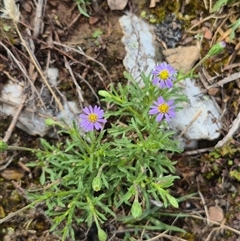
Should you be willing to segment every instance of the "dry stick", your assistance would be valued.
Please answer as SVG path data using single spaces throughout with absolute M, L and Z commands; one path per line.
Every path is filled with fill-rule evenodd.
M 45 104 L 44 103 L 41 98 L 41 97 L 38 92 L 36 88 L 27 74 L 25 69 L 21 64 L 15 57 L 9 49 L 1 42 L 0 43 L 0 44 L 7 52 L 15 62 L 26 78 L 29 82 L 31 86 L 35 91 L 38 96 L 39 99 L 41 103 L 45 109 L 46 110 Z
M 24 106 L 24 104 L 27 98 L 27 97 L 26 93 L 23 97 L 21 102 L 11 122 L 11 123 L 8 128 L 3 139 L 3 141 L 7 143 L 15 126 L 17 122 L 19 116 Z
M 212 38 L 212 40 L 210 46 L 212 46 L 214 41 L 215 41 L 216 37 L 219 32 L 219 31 L 221 28 L 229 18 L 230 14 L 228 14 L 224 20 L 223 18 L 223 20 L 217 28 Z
M 162 237 L 165 238 L 170 239 L 168 240 L 173 240 L 173 238 L 177 241 L 186 241 L 188 240 L 177 237 L 173 237 L 173 236 L 165 234 L 166 233 L 162 233 L 152 238 L 145 240 L 148 241 L 152 241 L 157 240 Z
M 198 179 L 197 178 L 198 193 L 201 198 L 204 208 L 204 210 L 206 215 L 207 221 L 208 226 L 209 224 L 209 219 L 210 221 L 208 209 L 203 195 L 200 190 L 199 183 Z
M 84 77 L 79 74 L 76 75 L 79 77 L 87 86 L 88 84 L 88 86 L 97 100 L 98 105 L 100 105 L 100 100 L 96 93 L 92 87 L 88 82 L 88 81 L 84 79 Z
M 79 50 L 77 50 L 71 47 L 64 44 L 62 44 L 58 42 L 54 41 L 53 43 L 59 46 L 61 46 L 71 50 L 80 54 L 84 56 L 88 59 L 95 62 L 101 66 L 106 73 L 111 83 L 112 81 L 112 80 L 109 73 L 106 68 L 103 64 L 92 57 L 84 53 L 82 49 L 79 47 L 78 46 Z
M 214 148 L 210 147 L 212 148 L 204 148 L 191 151 L 187 151 L 182 153 L 184 155 L 195 155 L 207 152 L 210 152 L 214 150 Z
M 213 14 L 203 19 L 192 26 L 186 31 L 190 33 L 191 33 L 191 30 L 199 25 L 212 18 L 220 19 L 223 18 L 224 18 L 228 15 L 226 15 L 219 17 L 215 16 L 215 14 Z
M 1 164 L 0 167 L 0 171 L 1 171 L 7 168 L 9 164 L 13 161 L 13 158 L 18 154 L 14 154 L 8 159 L 10 160 L 5 160 L 5 158 L 3 163 L 0 163 Z
M 1 219 L 0 220 L 0 224 L 1 224 L 9 220 L 22 212 L 27 209 L 33 207 L 37 204 L 41 202 L 41 201 L 36 200 L 38 201 L 33 201 L 33 202 L 18 210 L 14 212 L 9 213 L 7 216 Z M 44 202 L 44 199 L 43 200 Z
M 205 80 L 202 74 L 199 72 L 199 78 L 205 88 L 205 89 L 209 89 L 208 86 L 208 85 Z M 221 113 L 221 109 L 218 104 L 214 97 L 210 95 L 210 97 L 212 100 L 219 113 Z M 207 78 L 205 72 L 204 67 L 203 69 L 203 73 L 205 76 L 205 78 Z
M 138 241 L 142 241 L 143 239 L 144 234 L 146 230 L 144 227 L 141 233 L 140 240 Z M 145 226 L 149 224 L 149 220 L 148 220 L 145 225 Z
M 206 93 L 207 91 L 208 90 L 211 88 L 216 87 L 221 87 L 225 84 L 235 80 L 239 78 L 240 78 L 240 71 L 239 73 L 235 73 L 229 76 L 218 82 L 214 84 L 209 86 L 206 88 L 207 90 L 204 90 L 199 93 Z
M 240 113 L 239 111 L 238 115 L 234 121 L 233 120 L 232 126 L 227 134 L 222 140 L 217 143 L 215 147 L 217 148 L 221 147 L 230 140 L 233 136 L 238 130 L 240 127 Z
M 21 34 L 19 30 L 18 29 L 17 24 L 14 22 L 15 27 L 18 34 L 21 40 L 29 55 L 33 63 L 41 77 L 44 81 L 49 90 L 53 96 L 61 111 L 62 109 L 63 111 L 63 107 L 62 105 L 53 91 L 45 77 L 42 72 L 38 64 L 36 59 L 29 48 L 28 47 L 25 40 L 23 39 Z
M 14 116 L 8 129 L 5 134 L 3 141 L 8 142 L 8 138 L 9 139 L 14 128 L 17 122 L 19 116 L 24 106 L 24 104 L 27 98 L 27 95 L 24 95 L 22 99 L 21 104 L 19 105 L 17 110 Z M 4 47 L 2 48 L 5 48 L 9 55 L 11 55 L 11 56 L 15 62 L 21 70 L 24 75 L 26 76 L 29 81 L 33 86 L 35 89 L 35 87 L 28 76 L 27 76 L 26 72 L 19 62 L 18 61 L 7 47 L 1 42 L 0 41 L 0 45 Z M 39 93 L 36 90 L 37 94 Z M 42 101 L 41 99 L 40 97 L 40 101 Z M 43 104 L 44 106 L 44 103 Z
M 36 38 L 38 37 L 40 31 L 41 32 L 42 32 L 43 26 L 43 22 L 42 18 L 43 14 L 43 7 L 44 9 L 46 5 L 46 1 L 44 0 L 38 0 L 38 2 L 36 8 L 36 13 L 34 21 L 34 30 L 33 37 Z
M 63 56 L 64 60 L 65 66 L 68 70 L 72 78 L 73 82 L 75 85 L 77 93 L 79 100 L 79 102 L 82 108 L 82 104 L 84 101 L 84 99 L 82 95 L 82 90 L 80 86 L 78 84 L 74 75 L 71 67 L 65 55 Z M 59 42 L 60 42 L 60 40 L 58 36 L 57 32 L 55 32 L 56 37 Z
M 78 84 L 74 75 L 71 67 L 70 66 L 69 62 L 67 60 L 66 56 L 62 56 L 64 57 L 65 66 L 68 70 L 72 78 L 74 84 L 76 88 L 77 94 L 79 99 L 79 103 L 83 103 L 84 101 L 82 94 L 82 90 L 80 86 Z
M 224 229 L 228 230 L 238 235 L 240 235 L 240 231 L 237 230 L 226 225 L 222 225 L 221 223 L 214 221 L 213 222 L 210 218 L 209 220 L 209 224 L 214 225 L 220 226 Z M 200 216 L 194 215 L 190 215 L 192 214 L 188 215 L 192 218 L 199 219 L 199 220 L 206 221 L 206 219 Z
M 233 63 L 233 62 L 235 59 L 239 51 L 240 47 L 240 43 L 239 41 L 235 47 L 234 51 L 230 56 L 226 65 L 228 65 L 232 63 Z
M 179 136 L 179 138 L 183 136 L 193 123 L 198 117 L 202 112 L 202 110 L 198 110 L 198 111 L 190 122 L 185 128 L 179 135 L 178 138 Z
M 222 72 L 223 70 L 223 72 L 227 70 L 231 70 L 235 68 L 240 67 L 240 63 L 236 63 L 223 67 Z
M 209 5 L 209 12 L 213 11 L 212 10 L 212 0 L 210 0 Z
M 47 114 L 41 112 L 37 110 L 33 110 L 32 108 L 26 107 L 25 106 L 24 111 L 25 111 L 35 114 L 36 114 L 41 117 L 45 118 L 49 118 L 49 115 L 45 115 Z M 8 101 L 5 100 L 0 97 L 0 102 L 2 102 L 12 106 L 15 106 L 16 108 L 18 107 L 17 104 L 8 100 Z
M 1 219 L 0 220 L 0 224 L 1 224 L 7 221 L 13 217 L 17 215 L 23 211 L 29 208 L 30 208 L 31 204 L 28 205 L 20 209 L 15 212 L 10 213 L 5 217 Z
M 212 230 L 208 235 L 205 241 L 211 241 L 212 240 L 211 237 L 214 232 L 217 232 L 222 229 L 222 225 L 219 227 L 213 228 Z

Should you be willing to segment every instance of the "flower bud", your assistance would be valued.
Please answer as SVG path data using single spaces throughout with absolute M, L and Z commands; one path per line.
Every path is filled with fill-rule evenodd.
M 102 181 L 100 177 L 98 176 L 97 176 L 93 179 L 92 184 L 92 186 L 93 190 L 97 192 L 100 191 L 100 190 L 102 186 Z
M 108 92 L 104 90 L 100 90 L 99 92 L 98 90 L 98 94 L 103 97 L 111 97 L 111 94 Z
M 209 51 L 207 55 L 212 56 L 219 54 L 221 51 L 222 53 L 222 50 L 226 47 L 226 43 L 223 41 L 220 42 L 215 44 L 214 44 L 210 50 Z
M 59 126 L 60 128 L 64 128 L 63 124 L 50 118 L 46 119 L 45 120 L 45 125 L 50 126 Z
M 45 125 L 50 126 L 57 125 L 58 123 L 52 119 L 50 118 L 49 118 L 45 120 Z
M 0 152 L 3 152 L 7 150 L 8 148 L 8 144 L 6 142 L 2 141 L 0 141 Z
M 131 212 L 134 218 L 137 218 L 141 216 L 142 214 L 142 208 L 139 202 L 138 201 L 134 201 L 132 206 L 131 208 Z
M 98 235 L 99 241 L 106 241 L 107 239 L 107 235 L 104 230 L 103 230 L 100 228 L 98 228 Z

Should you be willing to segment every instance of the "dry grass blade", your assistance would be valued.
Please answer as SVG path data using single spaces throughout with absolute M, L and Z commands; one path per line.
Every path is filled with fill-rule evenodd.
M 12 19 L 15 23 L 18 23 L 19 22 L 20 14 L 19 8 L 17 6 L 14 0 L 4 0 L 4 7 L 6 8 L 2 9 L 2 10 L 4 14 L 3 17 Z
M 13 21 L 13 22 L 19 37 L 23 45 L 27 51 L 35 67 L 43 80 L 51 93 L 53 96 L 55 100 L 58 105 L 60 110 L 63 110 L 63 107 L 60 101 L 55 94 L 52 89 L 44 75 L 34 55 L 31 51 L 25 40 L 23 38 L 18 28 L 17 24 L 19 20 L 20 16 L 20 12 L 14 0 L 4 0 L 4 3 L 5 9 L 1 10 L 4 12 L 4 16 L 2 17 L 9 18 Z

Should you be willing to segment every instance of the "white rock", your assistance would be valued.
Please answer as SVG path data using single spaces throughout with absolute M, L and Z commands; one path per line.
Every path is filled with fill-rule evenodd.
M 171 128 L 179 132 L 185 131 L 184 136 L 190 140 L 198 140 L 202 139 L 213 140 L 219 137 L 220 133 L 221 124 L 219 121 L 220 115 L 212 100 L 206 95 L 200 95 L 201 89 L 195 85 L 195 80 L 186 79 L 180 83 L 184 89 L 183 94 L 187 96 L 190 102 L 182 104 L 183 110 L 178 111 L 176 118 L 171 121 Z M 149 74 L 157 63 L 155 54 L 156 52 L 152 27 L 139 18 L 132 14 L 129 13 L 125 16 L 121 17 L 119 21 L 122 28 L 124 36 L 122 42 L 124 43 L 127 54 L 123 62 L 126 69 L 139 83 L 142 88 L 143 84 L 140 78 L 140 74 L 143 72 Z M 195 117 L 198 112 L 199 114 L 195 121 L 192 124 L 191 122 Z M 191 123 L 188 129 L 185 128 Z
M 139 82 L 140 86 L 144 86 L 140 76 L 141 73 L 144 72 L 148 75 L 156 64 L 155 61 L 155 47 L 153 31 L 150 25 L 149 25 L 141 19 L 134 15 L 130 13 L 126 15 L 122 16 L 119 20 L 121 26 L 124 34 L 122 41 L 124 43 L 126 51 L 126 55 L 123 61 L 123 63 L 128 72 L 131 73 L 134 78 Z
M 216 107 L 211 99 L 207 96 L 201 94 L 201 89 L 193 83 L 195 82 L 189 78 L 184 80 L 179 83 L 183 88 L 182 93 L 188 97 L 189 101 L 188 103 L 183 103 L 179 105 L 184 108 L 176 113 L 176 118 L 171 119 L 171 126 L 176 130 L 180 131 L 185 130 L 191 121 L 195 120 L 188 128 L 184 135 L 187 139 L 192 140 L 198 140 L 202 139 L 213 140 L 218 138 L 220 134 L 219 129 L 221 126 L 220 119 L 220 115 Z
M 31 135 L 37 135 L 42 136 L 49 135 L 53 136 L 53 131 L 50 131 L 51 127 L 45 125 L 45 119 L 54 116 L 59 120 L 63 119 L 67 124 L 72 125 L 72 120 L 78 121 L 77 115 L 80 111 L 76 103 L 72 101 L 63 102 L 64 111 L 60 111 L 55 114 L 55 110 L 52 108 L 48 108 L 48 110 L 41 108 L 37 108 L 34 106 L 35 102 L 29 103 L 22 111 L 18 118 L 16 126 L 23 130 Z M 14 116 L 18 107 L 23 100 L 24 92 L 24 88 L 21 84 L 13 82 L 9 80 L 3 87 L 1 93 L 1 98 L 3 99 L 3 103 L 0 106 L 0 111 L 8 115 Z M 44 93 L 44 98 L 48 99 L 52 98 L 51 97 L 47 89 L 41 93 Z M 54 80 L 56 83 L 56 76 Z
M 56 68 L 51 67 L 47 69 L 47 75 L 49 83 L 51 86 L 56 86 L 58 85 L 58 81 L 57 81 L 59 74 L 59 70 Z

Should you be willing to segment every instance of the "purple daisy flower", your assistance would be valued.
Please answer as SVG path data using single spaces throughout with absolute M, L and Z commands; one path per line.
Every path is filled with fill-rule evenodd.
M 158 114 L 156 120 L 158 122 L 159 122 L 165 117 L 167 121 L 170 121 L 170 119 L 175 117 L 175 106 L 173 105 L 174 101 L 175 100 L 171 100 L 167 102 L 164 101 L 163 97 L 159 97 L 156 102 L 155 100 L 154 103 L 150 108 L 149 113 L 151 115 L 153 115 Z
M 80 121 L 80 127 L 84 129 L 87 132 L 95 130 L 93 129 L 100 130 L 98 129 L 103 129 L 103 124 L 107 122 L 106 119 L 103 118 L 104 114 L 104 112 L 100 107 L 96 106 L 92 107 L 93 106 L 88 106 L 90 107 L 85 107 L 83 110 L 84 113 L 79 115 Z
M 177 79 L 176 78 L 175 75 L 177 71 L 170 65 L 165 62 L 162 63 L 158 65 L 154 67 L 156 68 L 152 71 L 152 75 L 154 75 L 154 77 L 152 81 L 153 83 L 153 85 L 157 85 L 161 88 L 172 88 L 173 86 L 173 80 Z

